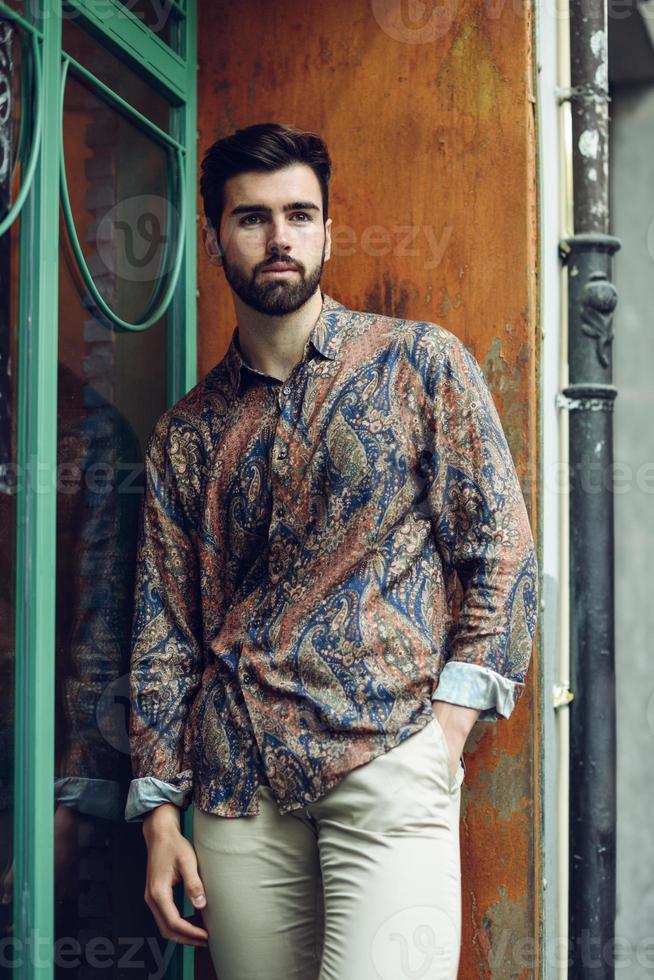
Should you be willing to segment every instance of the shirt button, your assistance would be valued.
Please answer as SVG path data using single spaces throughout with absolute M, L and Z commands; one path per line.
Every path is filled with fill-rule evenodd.
M 278 452 L 278 459 L 285 459 L 287 455 L 287 454 L 286 450 L 280 449 Z
M 287 386 L 284 386 L 282 390 L 283 392 L 283 394 L 288 395 L 291 393 L 291 388 Z
M 283 507 L 278 507 L 276 511 L 276 515 L 279 519 L 283 517 L 285 512 Z

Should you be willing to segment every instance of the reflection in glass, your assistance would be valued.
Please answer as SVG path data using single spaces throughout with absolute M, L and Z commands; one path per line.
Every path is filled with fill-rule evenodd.
M 180 25 L 174 5 L 168 0 L 121 0 L 126 9 L 130 10 L 138 19 L 162 40 L 171 46 L 175 51 L 179 51 L 178 32 Z
M 20 159 L 19 154 L 21 113 L 22 52 L 20 31 L 11 21 L 0 14 L 0 218 L 4 217 L 18 192 L 20 177 Z
M 14 857 L 13 813 L 14 801 L 14 767 L 15 639 L 16 569 L 17 407 L 16 372 L 19 305 L 17 268 L 19 255 L 20 217 L 0 239 L 0 560 L 2 564 L 0 600 L 0 940 L 4 945 L 12 934 Z M 17 32 L 12 24 L 0 17 L 0 217 L 6 213 L 15 195 L 19 177 L 16 172 L 18 120 L 20 109 L 20 44 Z M 4 959 L 0 964 L 0 976 L 8 975 Z
M 115 55 L 84 30 L 74 18 L 75 11 L 71 11 L 62 21 L 62 49 L 132 106 L 167 133 L 170 128 L 170 106 L 164 96 L 153 90 L 146 80 L 129 67 L 127 63 Z
M 153 299 L 161 293 L 174 261 L 176 209 L 169 196 L 176 182 L 172 179 L 170 154 L 136 126 L 101 100 L 76 78 L 68 77 L 64 105 L 66 123 L 64 141 L 66 173 L 75 225 L 87 266 L 102 296 L 112 311 L 129 323 L 141 320 Z
M 167 326 L 165 318 L 144 332 L 118 332 L 101 316 L 93 314 L 93 304 L 82 282 L 62 224 L 60 249 L 57 488 L 55 831 L 55 939 L 69 938 L 80 945 L 79 965 L 71 967 L 69 959 L 55 960 L 55 977 L 70 980 L 99 975 L 89 951 L 101 938 L 106 943 L 102 976 L 108 978 L 160 975 L 174 948 L 161 935 L 143 899 L 147 856 L 141 828 L 124 822 L 124 809 L 131 773 L 128 736 L 130 635 L 132 622 L 134 561 L 143 481 L 143 454 L 146 438 L 166 405 Z M 166 197 L 166 154 L 72 78 L 67 86 L 64 136 L 68 177 L 77 230 L 94 278 L 110 306 L 126 318 L 138 318 L 157 284 L 158 261 L 142 262 L 147 250 L 137 224 L 130 230 L 103 220 L 129 198 Z M 134 966 L 121 965 L 132 943 Z

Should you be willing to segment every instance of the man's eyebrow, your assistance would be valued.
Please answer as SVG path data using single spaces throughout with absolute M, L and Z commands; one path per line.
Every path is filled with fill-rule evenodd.
M 257 212 L 270 213 L 272 209 L 262 204 L 241 204 L 234 208 L 230 213 L 232 215 Z M 307 202 L 297 201 L 284 205 L 282 210 L 285 212 L 299 210 L 320 210 L 318 206 L 312 202 Z

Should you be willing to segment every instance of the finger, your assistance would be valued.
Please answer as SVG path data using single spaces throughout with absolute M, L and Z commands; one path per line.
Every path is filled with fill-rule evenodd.
M 153 916 L 160 933 L 163 938 L 174 941 L 181 944 L 199 948 L 206 948 L 208 944 L 206 941 L 190 939 L 177 933 L 170 932 L 165 925 L 162 918 L 157 911 L 153 908 Z
M 207 930 L 193 925 L 182 917 L 173 900 L 171 890 L 151 895 L 154 906 L 153 911 L 156 919 L 158 913 L 157 923 L 164 938 L 169 938 L 178 942 L 207 945 L 208 937 Z

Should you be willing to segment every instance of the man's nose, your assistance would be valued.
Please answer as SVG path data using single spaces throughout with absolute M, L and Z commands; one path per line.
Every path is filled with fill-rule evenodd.
M 287 225 L 284 217 L 271 221 L 271 228 L 267 243 L 268 248 L 271 252 L 278 251 L 285 251 L 289 250 L 291 246 L 289 238 Z

